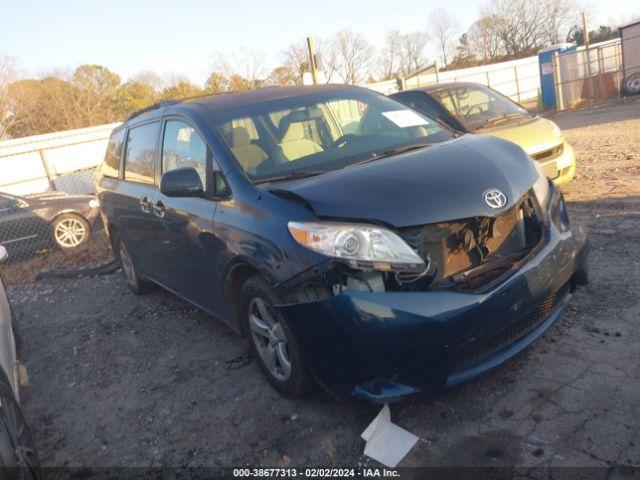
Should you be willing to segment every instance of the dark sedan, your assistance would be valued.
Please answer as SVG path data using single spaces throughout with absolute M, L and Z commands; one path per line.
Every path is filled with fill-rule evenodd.
M 566 307 L 576 286 L 585 283 L 587 247 L 584 231 L 570 224 L 561 193 L 524 151 L 515 144 L 493 137 L 462 135 L 388 97 L 357 87 L 326 86 L 278 88 L 162 103 L 133 115 L 112 134 L 97 184 L 104 222 L 129 288 L 139 294 L 158 284 L 222 319 L 247 337 L 253 356 L 274 389 L 293 397 L 307 393 L 315 381 L 338 395 L 383 402 L 452 385 L 482 373 L 518 353 L 550 327 Z
M 4 245 L 11 254 L 20 252 L 31 251 L 54 244 L 64 250 L 73 249 L 88 241 L 90 234 L 91 228 L 99 214 L 99 203 L 96 197 L 88 195 L 72 195 L 61 192 L 48 192 L 26 196 L 17 196 L 4 193 L 0 193 L 0 244 Z

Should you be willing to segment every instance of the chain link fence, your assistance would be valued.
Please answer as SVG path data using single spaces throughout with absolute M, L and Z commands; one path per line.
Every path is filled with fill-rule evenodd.
M 553 60 L 554 75 L 558 110 L 574 108 L 597 101 L 607 100 L 619 96 L 623 80 L 621 48 L 620 39 L 611 41 L 585 48 L 554 55 Z
M 99 213 L 99 202 L 94 193 L 93 181 L 95 169 L 103 158 L 107 140 L 114 125 L 103 126 L 0 142 L 0 243 L 8 251 L 8 259 L 1 267 L 4 281 L 9 285 L 32 281 L 41 270 L 65 267 L 74 267 L 102 262 L 110 258 L 110 250 Z

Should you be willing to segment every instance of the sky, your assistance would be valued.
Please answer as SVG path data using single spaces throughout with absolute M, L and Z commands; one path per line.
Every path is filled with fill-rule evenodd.
M 211 71 L 214 51 L 232 54 L 242 47 L 265 52 L 270 66 L 274 66 L 287 46 L 310 35 L 328 37 L 341 29 L 348 28 L 365 35 L 373 45 L 382 46 L 386 30 L 397 28 L 404 32 L 427 29 L 429 12 L 437 8 L 444 8 L 456 17 L 462 28 L 466 29 L 479 15 L 481 1 L 438 2 L 432 0 L 184 0 L 0 0 L 0 54 L 13 56 L 24 75 L 41 75 L 56 69 L 72 69 L 83 63 L 102 64 L 126 79 L 139 71 L 152 70 L 162 75 L 172 72 L 183 75 L 200 84 Z M 590 0 L 591 24 L 619 22 L 640 14 L 640 2 L 636 0 Z

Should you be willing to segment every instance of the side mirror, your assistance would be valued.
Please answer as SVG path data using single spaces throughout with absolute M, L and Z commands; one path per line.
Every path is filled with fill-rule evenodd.
M 8 257 L 8 253 L 5 247 L 1 245 L 0 246 L 0 263 L 4 262 Z
M 173 170 L 166 172 L 162 175 L 160 182 L 160 192 L 169 197 L 189 197 L 201 195 L 204 191 L 200 176 L 194 168 L 188 167 Z

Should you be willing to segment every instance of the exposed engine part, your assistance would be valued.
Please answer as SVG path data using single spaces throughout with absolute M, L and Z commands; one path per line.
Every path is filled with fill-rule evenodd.
M 346 284 L 344 288 L 353 290 L 369 292 L 382 292 L 386 291 L 385 284 L 382 273 L 374 271 L 368 272 L 360 272 L 356 275 L 346 277 Z
M 445 288 L 453 286 L 459 290 L 473 290 L 483 287 L 510 269 L 530 253 L 542 238 L 542 215 L 528 193 L 512 208 L 496 217 L 480 217 L 400 229 L 400 235 L 422 258 L 427 268 L 420 273 L 376 270 L 372 269 L 363 270 L 332 260 L 307 271 L 280 286 L 288 302 L 312 301 L 341 293 L 345 290 L 369 292 L 412 291 L 417 292 Z
M 496 217 L 475 217 L 457 221 L 406 228 L 401 233 L 406 242 L 424 258 L 430 258 L 434 283 L 452 282 L 462 289 L 473 289 L 478 288 L 500 275 L 531 250 L 540 241 L 542 232 L 536 209 L 528 193 L 514 207 Z

